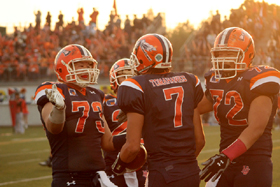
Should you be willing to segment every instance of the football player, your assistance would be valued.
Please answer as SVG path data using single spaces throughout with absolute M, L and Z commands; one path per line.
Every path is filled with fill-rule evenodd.
M 35 101 L 36 101 L 51 149 L 52 159 L 52 172 L 53 176 L 52 187 L 61 187 L 73 185 L 78 186 L 99 186 L 99 181 L 108 186 L 116 186 L 110 182 L 105 172 L 105 162 L 102 155 L 101 149 L 114 151 L 116 147 L 120 147 L 125 140 L 125 136 L 121 139 L 122 135 L 113 139 L 103 114 L 104 93 L 100 90 L 89 86 L 97 83 L 99 72 L 97 68 L 97 62 L 86 48 L 80 45 L 72 44 L 61 49 L 56 56 L 54 67 L 59 82 L 43 82 L 37 89 L 35 95 Z
M 204 167 L 200 174 L 201 179 L 207 181 L 214 181 L 220 176 L 217 187 L 232 187 L 263 186 L 268 187 L 272 186 L 272 164 L 271 160 L 272 146 L 271 131 L 274 117 L 277 107 L 277 95 L 279 91 L 280 75 L 279 71 L 271 67 L 265 66 L 259 66 L 251 67 L 252 61 L 255 55 L 254 41 L 250 34 L 241 28 L 234 27 L 224 29 L 216 38 L 214 46 L 211 50 L 212 62 L 213 67 L 209 72 L 205 74 L 206 84 L 206 89 L 204 97 L 197 107 L 202 114 L 213 110 L 217 121 L 219 122 L 221 135 L 219 155 L 218 153 L 203 163 Z
M 114 173 L 121 173 L 126 167 L 135 157 L 138 152 L 141 137 L 143 137 L 148 154 L 148 166 L 149 172 L 146 186 L 153 187 L 176 187 L 181 186 L 198 187 L 200 182 L 199 177 L 199 167 L 196 158 L 203 147 L 205 142 L 203 129 L 199 113 L 196 108 L 203 95 L 203 91 L 199 79 L 195 75 L 188 73 L 171 73 L 173 49 L 169 40 L 165 37 L 159 34 L 148 34 L 139 38 L 134 47 L 130 60 L 140 75 L 125 80 L 119 87 L 117 97 L 117 102 L 122 111 L 127 114 L 127 136 L 126 142 L 122 148 L 119 156 L 116 160 L 113 169 Z
M 134 71 L 133 67 L 127 58 L 123 58 L 115 62 L 112 66 L 109 73 L 110 85 L 112 90 L 113 90 L 115 95 L 111 94 L 105 95 L 104 111 L 104 115 L 110 129 L 112 133 L 112 135 L 116 136 L 122 133 L 126 133 L 127 122 L 121 122 L 123 123 L 118 122 L 117 116 L 118 116 L 120 112 L 120 108 L 118 107 L 116 94 L 117 94 L 119 86 L 124 80 L 131 77 L 135 75 L 135 71 Z M 124 173 L 124 175 L 117 175 L 112 172 L 112 166 L 117 157 L 119 150 L 114 152 L 105 152 L 106 172 L 112 182 L 118 186 L 124 187 L 128 186 L 129 187 L 143 187 L 146 179 L 147 170 L 142 168 L 135 172 Z

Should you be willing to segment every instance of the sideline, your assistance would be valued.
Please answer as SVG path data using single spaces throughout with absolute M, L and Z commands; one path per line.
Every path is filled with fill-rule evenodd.
M 42 159 L 28 159 L 30 160 L 18 161 L 8 162 L 7 165 L 11 165 L 18 164 L 27 163 L 36 161 L 40 161 Z
M 19 183 L 24 182 L 28 182 L 38 180 L 40 180 L 52 178 L 52 177 L 50 174 L 49 176 L 45 176 L 34 178 L 24 179 L 16 181 L 12 181 L 8 182 L 0 183 L 0 186 L 6 185 Z M 216 152 L 219 150 L 217 149 L 212 149 L 208 150 L 205 150 L 200 153 L 205 153 Z M 4 155 L 0 155 L 0 157 L 2 157 L 14 155 L 27 154 L 25 153 L 21 153 L 17 154 L 9 154 L 2 156 Z M 199 164 L 207 160 L 205 159 L 201 160 L 198 160 L 198 162 Z M 280 146 L 276 146 L 278 147 L 274 147 L 273 150 L 279 150 L 280 148 Z M 276 139 L 278 140 L 274 140 L 273 143 L 280 142 L 280 139 Z M 39 152 L 40 151 L 29 152 L 30 154 Z M 49 152 L 49 150 L 44 150 L 47 152 Z M 42 152 L 41 150 L 40 152 Z
M 50 152 L 50 149 L 43 149 L 45 150 L 34 151 L 28 152 L 14 153 L 8 154 L 4 154 L 0 155 L 0 158 L 3 157 L 15 156 L 22 155 L 31 154 L 35 154 L 45 152 Z
M 49 176 L 45 176 L 34 178 L 24 179 L 16 181 L 12 181 L 8 182 L 0 183 L 0 186 L 6 185 L 19 183 L 24 182 L 28 182 L 38 180 L 40 180 L 52 178 L 52 177 L 50 174 Z
M 24 143 L 28 142 L 41 141 L 47 141 L 47 138 L 45 137 L 40 137 L 42 138 L 37 138 L 23 139 L 15 139 L 8 141 L 4 142 L 0 142 L 0 145 L 5 145 L 17 143 Z

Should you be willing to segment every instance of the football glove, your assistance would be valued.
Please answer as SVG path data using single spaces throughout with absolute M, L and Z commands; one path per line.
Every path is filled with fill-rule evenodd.
M 125 173 L 133 172 L 139 169 L 146 163 L 147 159 L 147 152 L 145 147 L 141 144 L 140 146 L 140 150 L 134 160 L 129 163 L 126 163 L 121 160 L 119 154 L 120 156 L 120 152 L 117 157 L 117 158 L 113 164 L 112 167 L 112 171 L 117 175 L 121 175 Z
M 56 84 L 53 84 L 52 87 L 51 91 L 48 91 L 48 89 L 45 90 L 46 95 L 49 100 L 56 108 L 60 110 L 65 108 L 65 104 L 64 99 L 63 97 L 57 89 L 57 88 Z
M 117 116 L 117 118 L 119 123 L 123 123 L 123 122 L 127 121 L 127 116 L 121 109 L 119 113 Z
M 199 174 L 201 180 L 205 179 L 205 182 L 209 181 L 212 177 L 212 182 L 214 182 L 218 177 L 222 175 L 222 174 L 228 166 L 230 163 L 230 159 L 224 154 L 222 153 L 218 155 L 217 154 L 208 159 L 206 162 L 202 163 L 205 167 L 201 170 Z

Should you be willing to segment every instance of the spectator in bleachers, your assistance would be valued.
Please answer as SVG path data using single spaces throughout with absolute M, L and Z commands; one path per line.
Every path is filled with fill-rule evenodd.
M 38 32 L 39 31 L 41 27 L 40 28 L 41 22 L 41 12 L 39 9 L 36 14 L 36 12 L 34 12 L 35 17 L 35 21 L 36 25 L 35 23 L 35 28 Z
M 212 48 L 214 44 L 214 42 L 216 38 L 217 34 L 216 36 L 215 32 L 211 29 L 209 34 L 208 34 L 206 38 L 208 43 L 210 46 L 208 47 Z
M 17 72 L 16 76 L 16 80 L 20 81 L 24 81 L 24 80 L 26 76 L 26 69 L 27 71 L 26 63 L 24 61 L 24 57 L 22 56 L 19 57 L 19 62 L 17 66 L 16 67 L 16 72 Z
M 47 25 L 51 28 L 51 15 L 49 11 L 47 12 L 46 21 Z
M 39 67 L 37 63 L 35 62 L 33 57 L 29 57 L 28 61 L 29 65 L 28 70 L 28 76 L 29 80 L 33 81 L 38 79 L 39 77 Z
M 5 81 L 7 79 L 5 75 L 6 69 L 6 65 L 4 64 L 0 61 L 0 81 Z
M 146 16 L 146 14 L 143 14 L 141 21 L 142 21 L 143 27 L 143 28 L 147 28 L 150 24 L 151 22 Z
M 222 23 L 222 29 L 224 29 L 230 27 L 230 25 L 232 25 L 230 21 L 228 19 L 226 15 L 225 14 L 224 19 Z
M 215 33 L 220 32 L 221 28 L 221 20 L 219 10 L 216 10 L 216 14 L 214 15 L 213 15 L 211 23 L 211 28 Z
M 129 19 L 129 15 L 126 15 L 126 18 L 124 24 L 124 31 L 128 36 L 128 40 L 130 43 L 131 38 L 132 28 L 131 24 L 131 20 Z
M 78 15 L 78 23 L 80 24 L 84 24 L 84 11 L 82 7 L 80 9 L 79 7 L 77 11 Z
M 273 58 L 276 52 L 277 46 L 277 42 L 274 38 L 273 35 L 271 35 L 269 40 L 267 42 L 267 51 L 269 55 Z
M 99 76 L 103 78 L 107 78 L 109 73 L 109 67 L 103 60 L 102 62 L 98 64 L 98 68 L 100 71 L 100 75 Z
M 96 9 L 97 8 L 93 8 L 93 11 L 91 15 L 90 13 L 90 18 L 91 18 L 90 22 L 90 26 L 93 28 L 91 29 L 95 29 L 97 26 L 97 17 L 99 13 Z
M 116 18 L 115 24 L 117 28 L 121 28 L 121 20 L 120 15 L 117 15 Z
M 156 17 L 155 16 L 154 21 L 156 29 L 158 29 L 162 27 L 162 17 L 160 13 L 158 13 Z
M 63 16 L 61 9 L 58 16 L 57 28 L 58 30 L 63 28 L 64 24 L 64 18 L 63 20 L 64 14 Z

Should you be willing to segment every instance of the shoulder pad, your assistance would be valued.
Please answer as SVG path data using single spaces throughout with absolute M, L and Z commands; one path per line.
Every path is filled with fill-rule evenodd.
M 214 71 L 213 70 L 209 70 L 209 71 L 205 73 L 204 77 L 205 79 L 209 79 L 214 75 Z
M 279 90 L 280 78 L 280 72 L 274 68 L 273 67 L 265 66 L 255 66 L 244 72 L 243 76 L 246 80 L 250 82 L 250 90 L 257 93 L 267 95 L 273 95 L 278 94 Z

